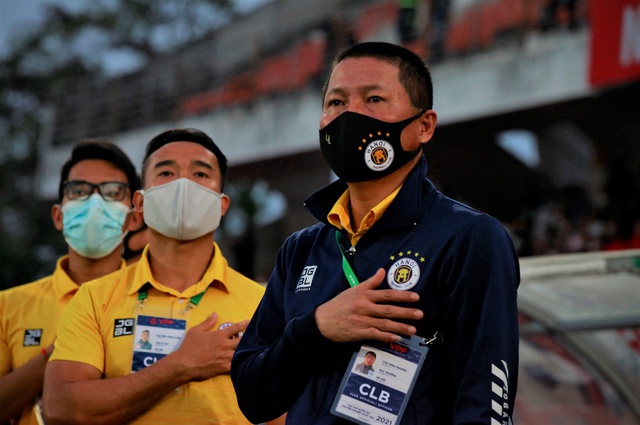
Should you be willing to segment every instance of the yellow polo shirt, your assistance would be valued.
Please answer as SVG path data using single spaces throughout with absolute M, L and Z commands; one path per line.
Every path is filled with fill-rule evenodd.
M 79 287 L 68 275 L 65 270 L 69 257 L 65 255 L 58 260 L 53 274 L 31 283 L 20 285 L 0 292 L 0 376 L 4 376 L 41 354 L 42 350 L 54 341 L 57 328 L 60 322 L 62 314 Z M 22 425 L 38 425 L 33 409 L 33 405 L 29 405 L 23 412 L 18 423 Z
M 384 199 L 365 215 L 357 230 L 354 230 L 354 223 L 351 223 L 351 218 L 349 202 L 350 202 L 350 193 L 348 188 L 336 202 L 330 211 L 327 217 L 328 222 L 339 229 L 345 229 L 349 236 L 351 245 L 355 247 L 359 240 L 375 223 L 384 213 L 388 207 L 395 198 L 402 186 L 400 186 Z
M 69 306 L 62 320 L 51 361 L 60 360 L 76 361 L 90 365 L 102 371 L 106 379 L 131 374 L 135 331 L 131 325 L 136 319 L 136 314 L 187 320 L 186 330 L 201 323 L 214 312 L 218 312 L 218 320 L 215 329 L 228 322 L 234 323 L 251 318 L 264 293 L 264 287 L 230 268 L 218 246 L 214 242 L 215 254 L 202 279 L 195 285 L 180 293 L 159 283 L 151 274 L 148 258 L 148 247 L 144 250 L 140 260 L 121 271 L 83 285 Z M 250 424 L 240 411 L 229 375 L 224 375 L 200 382 L 191 382 L 170 393 L 151 409 L 134 420 L 133 424 Z M 183 313 L 191 297 L 201 293 L 207 289 L 196 308 Z M 140 311 L 139 291 L 143 286 L 148 288 L 147 296 Z

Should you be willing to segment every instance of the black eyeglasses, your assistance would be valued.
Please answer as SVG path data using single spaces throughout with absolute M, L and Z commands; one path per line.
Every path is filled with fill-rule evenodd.
M 98 184 L 94 184 L 86 181 L 78 180 L 64 182 L 64 194 L 71 200 L 87 200 L 96 188 L 104 200 L 109 201 L 122 201 L 126 195 L 128 184 L 121 182 L 103 182 Z

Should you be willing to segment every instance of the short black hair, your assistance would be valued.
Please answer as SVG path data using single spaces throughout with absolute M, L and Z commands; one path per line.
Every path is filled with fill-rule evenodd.
M 419 56 L 410 50 L 402 46 L 385 42 L 365 42 L 352 45 L 339 54 L 333 62 L 332 69 L 345 59 L 356 58 L 369 57 L 381 60 L 398 66 L 399 70 L 399 80 L 407 92 L 414 107 L 421 110 L 428 110 L 433 108 L 433 85 L 430 71 L 424 60 Z M 330 77 L 328 78 L 323 91 L 323 100 L 325 96 Z
M 93 159 L 106 161 L 123 171 L 127 178 L 128 184 L 131 194 L 140 189 L 140 181 L 134 165 L 130 159 L 123 150 L 113 143 L 103 139 L 91 138 L 86 138 L 77 143 L 72 150 L 71 156 L 64 164 L 61 170 L 58 194 L 59 202 L 62 202 L 64 194 L 64 185 L 67 181 L 71 168 L 81 161 Z
M 165 145 L 172 142 L 191 142 L 199 144 L 213 153 L 217 159 L 221 174 L 221 188 L 223 190 L 226 180 L 228 166 L 226 157 L 212 139 L 206 134 L 200 130 L 192 128 L 178 128 L 166 131 L 156 136 L 147 143 L 141 171 L 142 177 L 142 182 L 144 185 L 146 169 L 148 164 L 148 159 L 151 154 Z
M 376 353 L 372 351 L 368 351 L 365 355 L 365 357 L 368 355 L 374 355 L 372 356 L 377 357 Z

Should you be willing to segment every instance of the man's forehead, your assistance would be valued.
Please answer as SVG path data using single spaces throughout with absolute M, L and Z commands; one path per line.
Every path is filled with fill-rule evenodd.
M 213 156 L 215 156 L 213 152 L 201 144 L 195 142 L 189 141 L 173 141 L 163 145 L 150 154 L 151 157 L 164 153 L 185 152 L 190 152 L 207 153 Z
M 120 181 L 127 182 L 127 178 L 125 172 L 120 168 L 109 161 L 101 159 L 84 159 L 79 161 L 70 168 L 67 180 L 85 180 L 90 182 L 115 181 Z
M 186 141 L 179 141 L 175 142 L 171 142 L 163 146 L 152 153 L 149 158 L 150 164 L 154 165 L 162 162 L 171 161 L 175 162 L 187 160 L 188 162 L 204 161 L 208 163 L 217 164 L 217 158 L 213 152 L 201 145 L 197 143 Z
M 359 90 L 373 90 L 384 87 L 386 84 L 390 84 L 400 83 L 399 76 L 399 69 L 397 65 L 381 59 L 370 57 L 359 57 L 355 58 L 348 58 L 337 64 L 332 71 L 327 87 L 328 92 L 343 89 L 341 84 L 356 85 Z

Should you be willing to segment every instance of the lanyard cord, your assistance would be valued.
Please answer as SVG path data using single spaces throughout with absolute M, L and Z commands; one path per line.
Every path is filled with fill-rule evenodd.
M 351 287 L 353 287 L 359 284 L 359 282 L 349 263 L 344 254 L 344 251 L 347 250 L 347 241 L 344 235 L 336 229 L 336 239 L 338 247 L 341 253 L 343 259 L 342 264 L 343 271 Z M 436 331 L 432 338 L 422 338 L 422 341 L 420 342 L 420 346 L 428 346 L 433 344 L 437 339 L 443 340 L 443 336 L 441 332 Z
M 208 286 L 204 291 L 191 297 L 187 305 L 183 311 L 185 313 L 190 309 L 195 309 L 206 292 L 208 288 Z M 138 300 L 141 306 L 146 301 L 148 293 L 148 288 L 151 284 L 147 282 L 141 288 L 138 293 Z
M 342 268 L 346 278 L 348 282 L 351 287 L 358 286 L 359 282 L 348 261 L 344 253 L 347 248 L 347 242 L 345 237 L 340 231 L 336 230 L 335 234 L 337 244 L 342 256 Z

